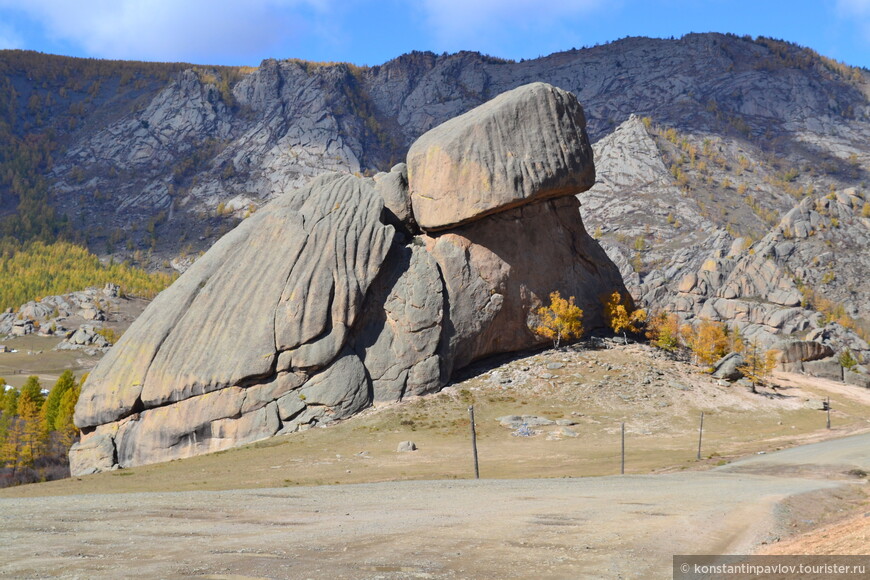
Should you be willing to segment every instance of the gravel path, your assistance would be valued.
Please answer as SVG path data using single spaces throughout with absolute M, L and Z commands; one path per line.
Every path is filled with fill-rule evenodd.
M 0 500 L 0 577 L 29 578 L 190 578 L 492 578 L 669 577 L 672 553 L 743 553 L 770 529 L 774 505 L 784 497 L 837 486 L 834 482 L 715 472 L 688 473 L 579 479 L 406 482 L 221 492 L 191 492 L 103 495 Z

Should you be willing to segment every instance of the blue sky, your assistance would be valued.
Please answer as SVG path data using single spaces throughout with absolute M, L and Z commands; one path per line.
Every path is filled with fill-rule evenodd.
M 18 48 L 71 56 L 158 61 L 181 61 L 199 64 L 257 65 L 264 58 L 299 58 L 318 61 L 343 61 L 375 66 L 410 50 L 430 50 L 437 53 L 473 50 L 510 59 L 533 58 L 562 50 L 600 44 L 627 36 L 677 37 L 690 32 L 726 32 L 777 37 L 810 47 L 827 56 L 870 69 L 870 0 L 568 0 L 265 0 L 0 0 L 0 48 Z

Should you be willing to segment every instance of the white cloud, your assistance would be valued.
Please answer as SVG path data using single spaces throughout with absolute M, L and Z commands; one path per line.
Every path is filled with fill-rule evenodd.
M 837 9 L 841 14 L 864 15 L 870 14 L 870 0 L 837 0 Z
M 515 43 L 517 34 L 529 34 L 559 36 L 570 34 L 570 20 L 595 11 L 604 4 L 602 0 L 422 0 L 426 20 L 437 42 L 449 50 L 455 50 L 463 48 L 478 49 L 497 48 L 504 41 L 510 40 Z
M 311 15 L 328 9 L 331 0 L 81 0 L 74 2 L 63 0 L 0 0 L 0 7 L 21 11 L 40 24 L 48 36 L 80 47 L 90 55 L 107 58 L 178 61 L 189 60 L 198 61 L 229 56 L 254 56 L 267 52 L 290 36 L 304 36 L 310 28 L 305 23 Z
M 16 30 L 9 26 L 2 23 L 0 23 L 0 50 L 9 49 L 15 49 L 22 48 L 24 45 L 23 40 Z
M 858 30 L 862 40 L 865 45 L 870 44 L 870 0 L 837 0 L 836 9 L 839 16 L 844 20 L 849 20 Z

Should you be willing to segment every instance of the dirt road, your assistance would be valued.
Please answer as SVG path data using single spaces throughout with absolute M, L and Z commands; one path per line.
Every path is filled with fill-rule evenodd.
M 423 481 L 237 491 L 91 495 L 0 500 L 0 577 L 112 578 L 134 576 L 141 578 L 488 578 L 669 577 L 674 553 L 746 553 L 778 529 L 778 507 L 785 498 L 859 487 L 843 471 L 870 468 L 870 434 L 750 458 L 725 470 L 576 479 Z M 740 472 L 750 468 L 762 474 L 762 458 L 785 477 Z

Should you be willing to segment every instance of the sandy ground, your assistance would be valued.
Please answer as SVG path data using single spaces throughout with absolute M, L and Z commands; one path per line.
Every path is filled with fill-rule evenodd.
M 827 502 L 834 513 L 849 501 L 866 505 L 865 480 L 848 475 L 849 470 L 870 469 L 870 435 L 866 434 L 754 457 L 714 471 L 546 480 L 413 481 L 349 485 L 207 492 L 148 493 L 0 499 L 0 578 L 115 578 L 123 575 L 144 578 L 491 578 L 670 577 L 672 554 L 748 553 L 764 542 L 773 543 L 794 520 L 805 517 L 800 503 L 818 506 Z
M 870 391 L 798 375 L 776 374 L 778 388 L 754 393 L 724 384 L 637 344 L 600 350 L 554 351 L 510 358 L 498 367 L 479 370 L 437 395 L 376 407 L 339 424 L 211 455 L 91 476 L 0 490 L 0 578 L 385 578 L 642 578 L 671 576 L 671 556 L 680 553 L 868 553 L 870 434 L 842 438 L 870 427 Z M 572 420 L 574 436 L 560 435 L 561 426 L 544 427 L 534 438 L 516 437 L 495 418 L 525 413 Z M 483 481 L 469 481 L 468 404 L 475 404 Z M 833 430 L 825 429 L 825 413 L 809 403 L 831 396 Z M 620 423 L 626 423 L 626 477 L 619 474 Z M 699 412 L 706 412 L 702 460 L 696 460 Z M 395 453 L 398 441 L 414 439 L 421 449 L 411 454 Z

